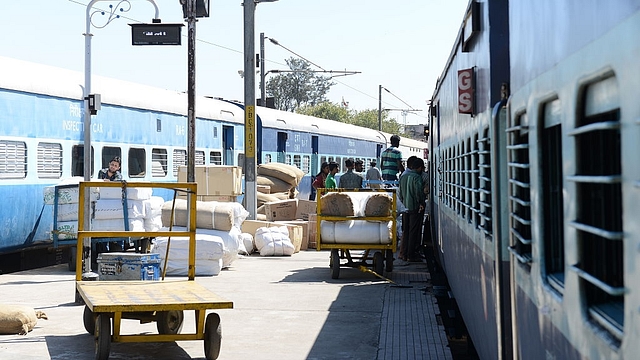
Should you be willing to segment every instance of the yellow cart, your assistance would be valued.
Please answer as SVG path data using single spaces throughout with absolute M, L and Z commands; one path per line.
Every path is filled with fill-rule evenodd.
M 384 271 L 393 272 L 393 261 L 397 246 L 396 225 L 396 198 L 394 189 L 318 189 L 317 204 L 317 219 L 316 228 L 318 239 L 316 248 L 318 251 L 326 249 L 331 249 L 330 261 L 331 275 L 333 279 L 339 278 L 340 270 L 341 266 L 354 268 L 371 267 L 376 274 L 382 276 Z M 346 216 L 333 216 L 322 214 L 322 197 L 329 192 L 386 192 L 390 194 L 392 198 L 392 205 L 388 216 L 370 217 Z M 321 224 L 323 220 L 328 221 L 341 221 L 356 220 L 392 222 L 391 237 L 391 242 L 387 244 L 336 243 L 327 243 L 322 241 Z M 352 255 L 351 250 L 359 250 L 364 252 L 358 256 Z M 340 262 L 342 258 L 346 259 L 345 263 Z M 370 262 L 370 256 L 373 251 L 373 256 Z
M 190 196 L 190 211 L 188 231 L 165 231 L 153 232 L 153 236 L 189 236 L 189 257 L 188 280 L 180 280 L 160 281 L 82 281 L 82 260 L 84 239 L 92 237 L 107 237 L 150 236 L 145 232 L 123 231 L 90 231 L 84 230 L 82 219 L 84 219 L 84 192 L 91 187 L 124 187 L 141 187 L 166 188 L 196 194 L 197 183 L 157 183 L 81 182 L 79 189 L 79 208 L 78 241 L 76 261 L 76 290 L 86 305 L 83 316 L 83 323 L 86 330 L 95 336 L 95 359 L 108 359 L 111 342 L 167 342 L 189 340 L 203 340 L 206 360 L 218 359 L 221 343 L 221 327 L 219 314 L 213 313 L 206 315 L 207 309 L 233 309 L 233 303 L 218 296 L 195 281 L 195 234 L 196 222 L 195 213 L 196 205 L 195 196 Z M 120 335 L 121 319 L 135 319 L 143 323 L 156 321 L 159 334 Z M 195 310 L 196 333 L 180 334 L 185 310 Z

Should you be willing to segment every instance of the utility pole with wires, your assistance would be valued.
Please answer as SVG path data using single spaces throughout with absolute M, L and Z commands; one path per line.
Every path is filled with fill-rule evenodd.
M 378 104 L 378 130 L 382 132 L 382 111 L 401 111 L 403 118 L 403 131 L 405 131 L 406 125 L 406 118 L 407 114 L 422 111 L 422 110 L 414 108 L 404 101 L 387 89 L 381 85 L 379 85 Z M 409 107 L 409 109 L 400 109 L 386 108 L 382 108 L 382 91 L 383 89 L 397 99 L 401 101 L 401 102 Z

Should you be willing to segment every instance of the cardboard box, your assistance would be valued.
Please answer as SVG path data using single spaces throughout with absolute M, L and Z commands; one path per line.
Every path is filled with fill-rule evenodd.
M 317 247 L 317 214 L 309 214 L 308 227 L 308 248 L 311 249 L 316 249 Z
M 304 200 L 299 199 L 297 204 L 297 208 L 295 218 L 297 219 L 308 220 L 308 215 L 311 213 L 316 213 L 317 204 L 316 201 Z
M 237 166 L 209 165 L 197 165 L 195 168 L 195 181 L 198 185 L 197 195 L 242 195 L 242 169 Z M 178 173 L 178 182 L 187 182 L 187 166 L 180 166 Z
M 257 189 L 257 191 L 262 193 L 269 194 L 270 194 L 270 186 L 266 185 L 256 185 Z
M 302 238 L 301 243 L 300 250 L 307 250 L 308 248 L 309 232 L 309 222 L 307 221 L 299 220 L 296 220 L 292 221 L 277 221 L 276 224 L 294 225 L 302 227 Z
M 287 199 L 289 200 L 284 200 L 265 203 L 265 214 L 268 221 L 283 221 L 294 220 L 296 219 L 297 201 L 296 199 Z
M 288 228 L 289 233 L 289 237 L 295 248 L 294 253 L 296 253 L 300 251 L 302 243 L 303 230 L 301 226 L 296 225 L 279 223 L 266 221 L 252 220 L 245 220 L 242 225 L 241 229 L 243 233 L 248 233 L 255 237 L 255 233 L 258 228 L 262 227 L 285 226 Z
M 144 254 L 124 252 L 116 252 L 112 253 L 102 253 L 97 256 L 99 280 L 159 280 L 160 270 L 160 259 L 159 254 Z

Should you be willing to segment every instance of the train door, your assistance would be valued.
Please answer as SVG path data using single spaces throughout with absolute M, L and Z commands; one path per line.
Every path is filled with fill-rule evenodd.
M 310 169 L 310 174 L 313 176 L 320 172 L 320 168 L 318 151 L 319 152 L 318 140 L 318 136 L 312 136 L 311 143 L 312 151 Z
M 285 163 L 286 155 L 286 143 L 288 138 L 288 134 L 285 132 L 278 132 L 277 139 L 277 162 L 280 163 Z
M 223 165 L 234 165 L 234 130 L 232 126 L 223 126 L 222 133 L 223 160 Z

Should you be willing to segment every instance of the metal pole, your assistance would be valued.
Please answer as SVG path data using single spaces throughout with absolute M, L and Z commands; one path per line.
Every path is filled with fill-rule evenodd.
M 188 83 L 187 87 L 188 113 L 187 158 L 187 182 L 195 182 L 195 141 L 196 119 L 195 104 L 196 82 L 196 58 L 195 54 L 196 28 L 196 0 L 188 0 L 187 6 L 188 38 Z
M 265 40 L 264 33 L 260 33 L 260 70 L 261 84 L 260 82 L 261 88 L 261 106 L 266 107 L 266 97 L 265 78 L 266 74 L 265 69 L 264 40 Z
M 245 127 L 244 135 L 245 155 L 244 163 L 245 185 L 245 195 L 244 202 L 245 208 L 249 213 L 249 219 L 256 219 L 257 198 L 256 197 L 256 134 L 255 111 L 255 41 L 254 28 L 255 4 L 254 0 L 245 0 L 243 4 L 244 8 L 244 58 L 245 62 L 244 67 L 244 93 L 245 115 L 244 123 Z
M 381 131 L 382 129 L 382 117 L 381 115 L 382 107 L 381 103 L 382 85 L 379 85 L 379 95 L 378 114 L 378 130 Z

